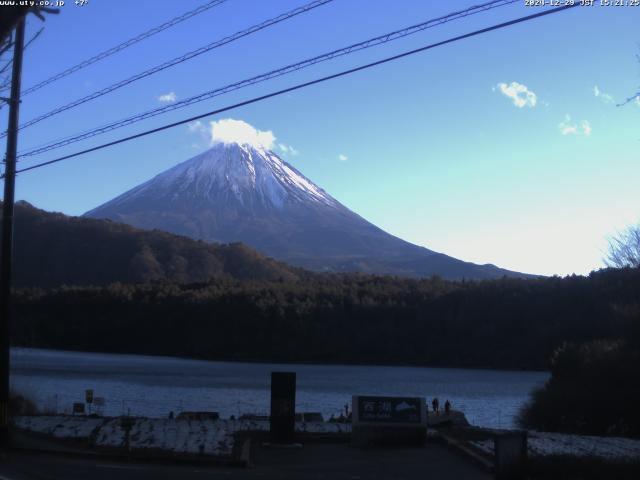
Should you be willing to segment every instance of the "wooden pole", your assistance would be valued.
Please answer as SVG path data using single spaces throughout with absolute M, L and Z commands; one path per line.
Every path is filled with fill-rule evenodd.
M 4 191 L 2 214 L 2 232 L 0 252 L 0 448 L 5 449 L 9 446 L 9 414 L 8 410 L 10 383 L 10 339 L 12 310 L 11 299 L 14 212 L 14 204 L 17 148 L 22 64 L 24 44 L 25 22 L 24 17 L 17 21 L 13 57 L 11 93 L 9 101 L 9 113 L 8 132 L 6 144 Z

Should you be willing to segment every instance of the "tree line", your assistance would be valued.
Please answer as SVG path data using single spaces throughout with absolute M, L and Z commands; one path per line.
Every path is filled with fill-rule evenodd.
M 46 290 L 35 287 L 16 291 L 13 345 L 60 349 L 168 355 L 227 360 L 403 364 L 470 367 L 549 369 L 551 356 L 563 343 L 622 338 L 627 334 L 628 321 L 620 312 L 625 305 L 640 304 L 640 268 L 602 270 L 586 276 L 451 282 L 435 277 L 426 280 L 351 274 L 321 274 L 277 280 L 238 280 L 223 278 L 192 284 L 162 282 L 135 284 L 114 283 L 106 287 L 68 286 Z

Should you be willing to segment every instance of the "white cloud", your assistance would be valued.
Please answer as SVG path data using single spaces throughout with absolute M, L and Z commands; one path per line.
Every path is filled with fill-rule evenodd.
M 177 98 L 175 92 L 169 92 L 169 93 L 161 95 L 157 98 L 157 100 L 163 103 L 168 103 L 175 102 Z
M 248 144 L 254 147 L 262 147 L 266 149 L 272 149 L 275 143 L 276 138 L 272 131 L 260 131 L 244 121 L 231 119 L 221 119 L 220 121 L 210 121 L 210 133 L 211 137 L 210 142 L 212 145 L 218 143 L 233 143 Z
M 196 134 L 202 137 L 203 143 L 210 146 L 220 143 L 236 143 L 245 144 L 270 150 L 276 150 L 294 157 L 299 154 L 299 151 L 290 145 L 276 142 L 276 138 L 271 130 L 263 131 L 256 128 L 244 121 L 227 118 L 216 121 L 204 122 L 200 120 L 196 120 L 187 124 L 187 129 L 190 134 Z
M 300 152 L 292 146 L 281 143 L 279 143 L 275 146 L 284 154 L 287 154 L 293 156 L 297 156 Z
M 187 124 L 187 129 L 190 134 L 197 134 L 201 139 L 197 142 L 192 143 L 192 147 L 195 149 L 211 144 L 211 135 L 209 130 L 205 124 L 201 120 L 197 120 Z
M 343 154 L 339 154 L 338 157 L 339 160 L 344 162 L 348 160 L 348 156 L 347 156 Z
M 640 95 L 637 95 L 635 98 L 635 102 L 638 107 L 640 107 Z
M 537 102 L 537 96 L 534 92 L 530 90 L 524 85 L 514 81 L 510 84 L 502 83 L 498 83 L 497 86 L 501 93 L 512 100 L 515 107 L 522 108 L 526 106 L 531 108 L 536 106 Z
M 601 91 L 597 85 L 595 85 L 593 90 L 594 94 L 595 97 L 600 99 L 603 102 L 609 104 L 609 103 L 613 103 L 614 101 L 613 97 L 609 94 Z
M 562 135 L 580 135 L 589 136 L 592 132 L 592 128 L 590 124 L 587 120 L 583 120 L 580 124 L 572 123 L 570 115 L 566 114 L 564 119 L 558 126 L 559 130 Z
M 196 120 L 187 124 L 187 126 L 190 132 L 194 133 L 195 132 L 202 132 L 203 130 L 207 131 L 205 126 L 200 120 Z
M 571 120 L 570 116 L 567 114 L 564 119 L 558 126 L 562 135 L 576 134 L 578 133 L 577 129 L 577 125 L 573 124 L 575 125 L 570 124 Z

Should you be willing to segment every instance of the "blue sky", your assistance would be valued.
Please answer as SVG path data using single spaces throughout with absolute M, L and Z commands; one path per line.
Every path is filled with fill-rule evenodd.
M 601 266 L 607 236 L 640 219 L 640 128 L 640 102 L 619 107 L 615 104 L 637 91 L 640 83 L 639 43 L 640 7 L 593 7 L 577 8 L 438 48 L 418 55 L 204 120 L 237 119 L 274 134 L 277 142 L 295 149 L 281 155 L 349 208 L 394 235 L 465 260 L 542 274 L 586 273 Z M 22 131 L 20 150 L 162 105 L 161 97 L 178 100 L 365 39 L 476 4 L 475 0 L 446 1 L 339 0 L 223 47 Z M 79 215 L 164 170 L 206 149 L 208 140 L 196 129 L 184 126 L 18 176 L 16 196 L 44 209 Z M 304 4 L 304 0 L 229 0 L 224 4 L 23 98 L 22 122 L 195 48 Z M 82 8 L 67 2 L 60 15 L 47 17 L 45 31 L 25 53 L 24 89 L 61 70 L 201 4 L 204 0 L 158 1 L 92 0 Z M 540 11 L 522 2 L 458 21 L 223 96 L 69 147 L 23 161 L 23 166 L 186 117 L 496 23 Z M 35 18 L 29 18 L 27 33 L 34 33 L 42 24 Z M 6 109 L 2 109 L 0 125 L 6 127 Z

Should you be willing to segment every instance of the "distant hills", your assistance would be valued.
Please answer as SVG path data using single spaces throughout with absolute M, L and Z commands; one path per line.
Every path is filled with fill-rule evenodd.
M 217 143 L 209 150 L 166 171 L 108 202 L 86 213 L 87 217 L 109 219 L 148 229 L 155 228 L 206 241 L 227 243 L 240 241 L 265 254 L 290 264 L 320 272 L 358 272 L 416 277 L 440 276 L 447 279 L 486 279 L 507 277 L 524 277 L 528 275 L 499 268 L 492 264 L 479 265 L 464 261 L 409 243 L 386 232 L 354 213 L 273 152 L 263 147 L 233 143 Z
M 19 286 L 50 287 L 64 285 L 104 285 L 116 282 L 133 283 L 156 281 L 167 281 L 177 283 L 205 282 L 211 279 L 221 279 L 289 281 L 298 279 L 305 272 L 269 258 L 244 245 L 237 243 L 225 245 L 211 244 L 156 230 L 142 230 L 112 221 L 68 216 L 60 213 L 51 213 L 36 208 L 26 202 L 17 202 L 15 214 L 15 228 L 14 285 Z

